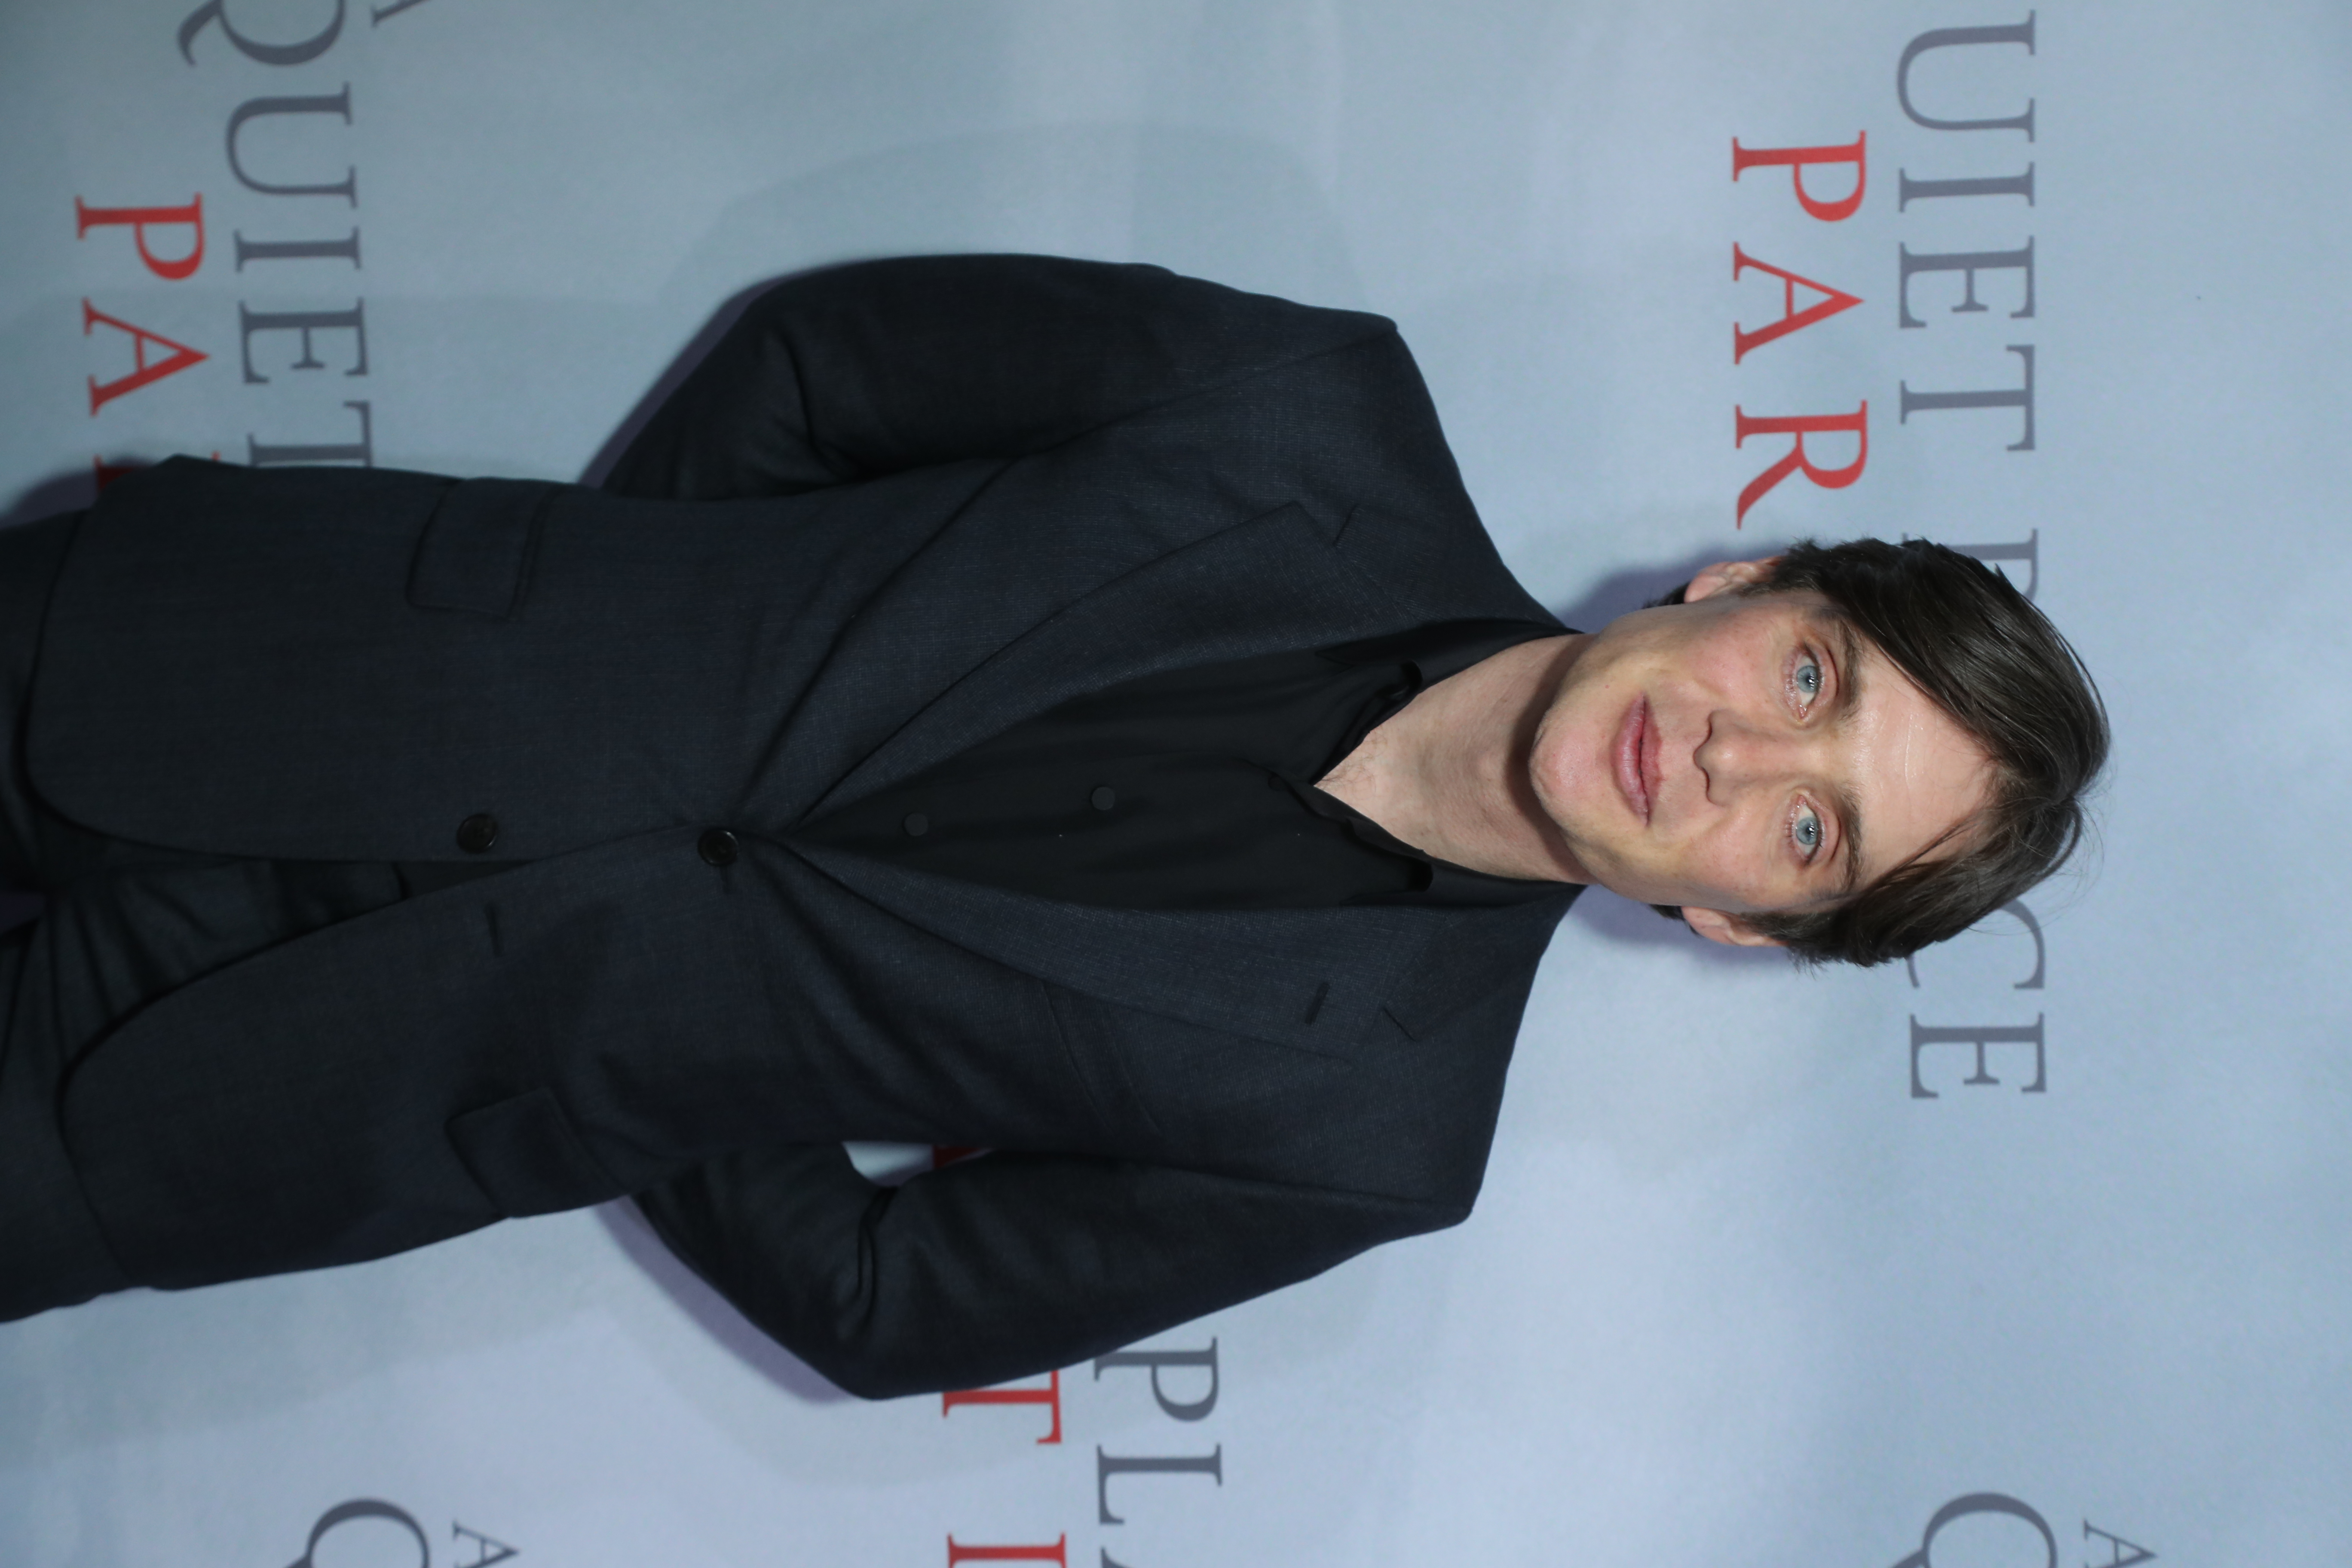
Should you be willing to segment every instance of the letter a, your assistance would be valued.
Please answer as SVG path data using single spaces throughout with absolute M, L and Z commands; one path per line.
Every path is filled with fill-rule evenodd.
M 1860 298 L 1823 285 L 1746 255 L 1736 241 L 1734 281 L 1750 266 L 1779 277 L 1784 283 L 1783 318 L 1753 332 L 1744 331 L 1735 321 L 1735 363 L 1738 363 L 1750 350 L 1811 325 L 1861 303 Z M 1799 312 L 1795 306 L 1795 291 L 1800 285 L 1825 297 Z
M 94 376 L 89 378 L 90 412 L 93 416 L 106 403 L 195 364 L 209 357 L 202 353 L 99 311 L 87 299 L 83 300 L 85 337 L 94 326 L 101 323 L 132 335 L 135 366 L 133 373 L 100 384 Z M 146 355 L 151 342 L 172 350 L 170 356 L 150 363 Z
M 471 1538 L 478 1553 L 470 1562 L 461 1564 L 459 1568 L 490 1568 L 520 1554 L 520 1550 L 453 1521 L 452 1539 Z
M 2137 1564 L 2156 1560 L 2157 1554 L 2092 1524 L 2086 1519 L 2083 1526 L 2085 1540 L 2095 1534 L 2109 1542 L 2110 1563 L 2104 1564 L 2092 1564 L 2090 1568 L 2133 1568 Z M 2125 1556 L 2126 1551 L 2133 1554 Z

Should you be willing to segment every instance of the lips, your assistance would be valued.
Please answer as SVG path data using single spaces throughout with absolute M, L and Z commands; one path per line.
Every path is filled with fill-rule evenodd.
M 1645 824 L 1650 820 L 1658 770 L 1658 739 L 1646 697 L 1638 698 L 1622 719 L 1612 747 L 1613 772 L 1619 788 L 1633 813 Z

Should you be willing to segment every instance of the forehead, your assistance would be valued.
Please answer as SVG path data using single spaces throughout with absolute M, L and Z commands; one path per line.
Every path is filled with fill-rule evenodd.
M 1732 603 L 1749 609 L 1799 618 L 1810 618 L 1843 626 L 1851 625 L 1842 609 L 1822 593 L 1811 588 L 1785 588 L 1766 584 L 1747 586 L 1727 596 Z
M 1853 869 L 1857 886 L 1865 885 L 1926 853 L 1936 858 L 1950 852 L 1952 839 L 1990 800 L 1995 770 L 1984 747 L 1875 644 L 1823 600 L 1810 616 L 1840 644 L 1844 699 L 1835 721 L 1842 731 L 1839 767 L 1849 801 L 1869 824 L 1862 858 Z

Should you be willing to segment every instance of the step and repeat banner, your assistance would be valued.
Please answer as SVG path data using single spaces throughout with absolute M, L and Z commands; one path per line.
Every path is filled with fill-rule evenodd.
M 1930 535 L 1998 563 L 2074 638 L 2105 687 L 2119 742 L 2095 853 L 2074 873 L 1907 966 L 1806 975 L 1773 954 L 1706 948 L 1647 910 L 1594 892 L 1562 926 L 1529 1007 L 1484 1198 L 1471 1221 L 1047 1379 L 877 1405 L 849 1399 L 759 1336 L 680 1268 L 626 1206 L 512 1224 L 382 1264 L 181 1294 L 138 1292 L 0 1328 L 0 1562 L 29 1568 L 637 1568 L 646 1564 L 1723 1563 L 1971 1568 L 2335 1563 L 2352 1549 L 2352 1005 L 2340 900 L 2352 881 L 2352 549 L 2345 542 L 2352 30 L 2334 0 L 2224 7 L 2177 0 L 0 0 L 0 503 L 17 520 L 83 503 L 112 470 L 173 454 L 593 479 L 680 362 L 762 280 L 855 257 L 1002 248 L 1149 260 L 1248 289 L 1393 316 L 1422 363 L 1471 489 L 1514 569 L 1571 624 L 1593 626 L 1717 559 L 1760 555 L 1798 536 Z

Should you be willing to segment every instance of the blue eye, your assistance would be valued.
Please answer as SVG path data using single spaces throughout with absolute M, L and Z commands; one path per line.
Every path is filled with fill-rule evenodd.
M 1803 658 L 1796 668 L 1793 678 L 1794 683 L 1801 696 L 1809 703 L 1820 694 L 1823 679 L 1820 664 L 1811 658 Z
M 1801 853 L 1809 859 L 1819 851 L 1823 838 L 1823 827 L 1818 816 L 1811 807 L 1801 807 L 1791 827 L 1791 837 Z

